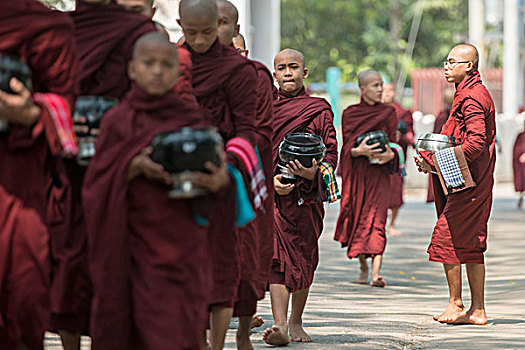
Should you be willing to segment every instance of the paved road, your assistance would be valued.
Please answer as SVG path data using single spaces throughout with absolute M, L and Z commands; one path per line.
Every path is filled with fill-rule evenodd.
M 382 273 L 388 284 L 384 289 L 350 284 L 358 275 L 358 262 L 346 259 L 344 250 L 332 239 L 339 208 L 338 204 L 330 205 L 327 211 L 325 230 L 321 239 L 320 263 L 305 312 L 304 321 L 306 330 L 314 339 L 315 343 L 291 344 L 288 348 L 307 349 L 476 349 L 525 349 L 525 211 L 515 210 L 515 200 L 509 185 L 499 185 L 495 191 L 496 197 L 489 230 L 488 251 L 486 255 L 487 271 L 487 310 L 490 323 L 486 326 L 452 326 L 440 324 L 432 320 L 431 316 L 443 310 L 449 297 L 441 264 L 427 262 L 426 249 L 435 219 L 434 206 L 422 202 L 423 194 L 419 192 L 411 192 L 405 205 L 400 213 L 399 226 L 403 233 L 402 237 L 389 237 Z M 260 303 L 259 312 L 268 323 L 255 331 L 252 338 L 255 350 L 268 348 L 261 339 L 264 329 L 273 323 L 268 297 Z M 236 321 L 233 320 L 228 333 L 226 349 L 235 349 L 235 335 Z M 61 349 L 56 338 L 49 336 L 47 350 Z M 466 278 L 464 278 L 464 295 L 467 308 L 470 303 Z M 83 349 L 90 349 L 86 340 Z

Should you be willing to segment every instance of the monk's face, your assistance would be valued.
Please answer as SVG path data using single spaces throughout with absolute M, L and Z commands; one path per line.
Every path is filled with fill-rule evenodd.
M 225 3 L 218 3 L 219 15 L 220 20 L 221 18 L 221 23 L 218 28 L 218 35 L 219 39 L 223 44 L 228 45 L 232 44 L 233 38 L 239 34 L 240 27 L 237 23 L 234 11 L 229 4 Z
M 206 53 L 211 47 L 216 40 L 218 35 L 218 28 L 222 21 L 220 19 L 212 18 L 208 16 L 194 16 L 188 15 L 183 18 L 179 19 L 178 22 L 182 29 L 186 43 L 192 48 L 192 50 L 198 53 Z
M 461 46 L 457 46 L 452 49 L 447 58 L 447 63 L 445 66 L 445 76 L 446 80 L 450 83 L 459 83 L 464 80 L 466 76 L 472 72 L 473 68 L 472 56 L 470 55 L 470 51 Z
M 138 13 L 148 17 L 149 18 L 153 17 L 155 11 L 154 11 L 151 0 L 117 0 L 117 4 L 123 7 L 128 11 Z
M 275 57 L 275 72 L 273 73 L 274 77 L 282 91 L 292 95 L 297 95 L 304 85 L 303 80 L 308 77 L 308 69 L 304 67 L 300 58 L 295 55 L 290 55 L 281 53 Z
M 383 88 L 382 99 L 384 103 L 389 104 L 394 102 L 395 94 L 395 90 L 393 84 L 389 83 L 385 84 L 384 83 Z
M 245 49 L 245 45 L 242 39 L 238 39 L 234 37 L 232 43 L 234 47 L 242 56 L 247 57 L 248 55 L 249 50 L 247 50 Z
M 383 89 L 383 81 L 380 75 L 376 74 L 369 77 L 364 86 L 360 86 L 360 91 L 361 89 L 362 96 L 367 103 L 372 104 L 380 103 L 382 99 Z
M 128 69 L 128 73 L 130 77 L 139 87 L 150 95 L 161 96 L 172 90 L 177 80 L 179 74 L 178 67 L 178 60 L 172 44 L 155 42 L 143 42 L 137 49 L 136 56 L 130 63 Z

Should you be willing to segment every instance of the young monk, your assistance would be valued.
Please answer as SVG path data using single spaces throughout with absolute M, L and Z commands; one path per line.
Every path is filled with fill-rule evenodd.
M 306 333 L 302 326 L 302 316 L 318 262 L 318 241 L 323 228 L 324 207 L 322 202 L 328 199 L 323 175 L 314 160 L 313 167 L 305 168 L 297 161 L 289 164 L 290 171 L 299 178 L 296 184 L 285 184 L 281 182 L 283 176 L 277 172 L 279 146 L 285 135 L 294 132 L 306 132 L 321 136 L 326 147 L 326 155 L 322 163 L 334 170 L 337 165 L 337 144 L 332 112 L 329 103 L 324 99 L 311 97 L 306 93 L 303 80 L 309 77 L 303 53 L 292 49 L 284 49 L 274 59 L 274 77 L 280 87 L 274 105 L 273 161 L 275 194 L 274 225 L 274 247 L 272 268 L 270 274 L 270 292 L 272 308 L 275 325 L 265 331 L 263 338 L 266 343 L 273 345 L 285 345 L 291 341 L 302 342 L 311 342 L 312 338 Z M 291 314 L 287 321 L 290 294 L 292 301 Z
M 404 125 L 401 131 L 398 124 L 398 143 L 402 149 L 405 160 L 406 158 L 408 147 L 414 145 L 414 140 L 413 119 L 410 111 L 403 108 L 400 104 L 395 101 L 396 92 L 395 87 L 392 83 L 386 83 L 383 87 L 383 103 L 394 107 L 396 111 L 396 115 L 400 123 Z M 400 209 L 404 202 L 403 199 L 403 191 L 404 179 L 400 172 L 396 172 L 391 177 L 391 189 L 389 209 L 391 210 L 391 217 L 388 229 L 388 234 L 392 236 L 400 236 L 401 232 L 396 228 L 395 223 Z
M 182 100 L 173 89 L 178 77 L 177 48 L 161 33 L 148 33 L 137 41 L 128 71 L 134 85 L 119 105 L 108 113 L 103 120 L 96 155 L 87 171 L 83 192 L 84 205 L 89 239 L 89 260 L 94 289 L 91 329 L 94 349 L 171 349 L 175 346 L 185 349 L 201 349 L 209 294 L 211 267 L 208 257 L 207 227 L 197 223 L 195 216 L 202 214 L 192 209 L 198 201 L 211 201 L 207 196 L 192 200 L 170 199 L 167 194 L 172 180 L 161 165 L 153 162 L 150 157 L 152 149 L 149 145 L 156 134 L 188 126 L 198 126 L 207 124 L 197 105 Z M 199 173 L 194 178 L 194 184 L 214 192 L 225 186 L 229 180 L 224 165 L 219 168 L 208 162 L 209 174 Z
M 358 74 L 358 81 L 361 92 L 361 102 L 347 108 L 343 113 L 342 121 L 343 135 L 343 146 L 341 156 L 341 163 L 343 184 L 341 209 L 336 228 L 335 240 L 341 242 L 342 246 L 347 248 L 347 256 L 351 259 L 359 256 L 360 266 L 360 278 L 353 283 L 368 284 L 369 270 L 366 259 L 372 257 L 372 275 L 371 286 L 383 287 L 387 284 L 380 273 L 382 258 L 386 244 L 385 228 L 389 203 L 390 185 L 390 175 L 397 170 L 397 156 L 387 145 L 385 152 L 380 148 L 375 148 L 378 144 L 368 145 L 366 137 L 358 146 L 356 142 L 358 136 L 373 131 L 384 130 L 392 142 L 396 141 L 398 121 L 393 107 L 381 103 L 383 82 L 379 73 L 373 70 L 366 70 Z M 369 158 L 379 159 L 379 164 L 370 164 Z
M 193 92 L 199 104 L 208 114 L 213 125 L 217 126 L 225 142 L 235 137 L 241 137 L 250 141 L 255 141 L 254 126 L 257 115 L 257 74 L 253 64 L 239 54 L 233 47 L 221 44 L 218 38 L 218 28 L 221 23 L 216 0 L 182 0 L 179 5 L 180 24 L 185 38 L 184 46 L 191 52 L 193 67 Z M 223 196 L 216 206 L 210 224 L 210 232 L 214 272 L 213 279 L 213 296 L 210 307 L 210 341 L 212 350 L 222 349 L 226 333 L 233 311 L 234 302 L 237 298 L 240 275 L 240 258 L 239 254 L 240 244 L 234 222 L 232 202 L 233 191 L 223 191 Z
M 246 43 L 245 39 L 243 35 L 239 33 L 238 35 L 233 38 L 232 43 L 233 45 L 242 56 L 247 57 L 248 57 L 249 51 L 250 50 L 246 49 Z
M 517 206 L 520 210 L 523 205 L 523 198 L 525 194 L 525 131 L 518 134 L 513 147 L 513 165 L 514 181 L 515 191 L 519 193 L 519 197 Z
M 484 253 L 487 247 L 487 223 L 490 216 L 492 202 L 493 176 L 496 157 L 495 146 L 496 125 L 494 103 L 489 93 L 482 83 L 478 69 L 479 55 L 475 46 L 468 44 L 459 44 L 451 50 L 444 65 L 446 78 L 449 83 L 455 84 L 456 90 L 451 112 L 447 121 L 441 130 L 442 134 L 454 137 L 460 146 L 454 148 L 457 163 L 466 163 L 475 186 L 469 188 L 465 183 L 465 189 L 458 191 L 450 190 L 447 196 L 437 175 L 432 175 L 436 209 L 438 218 L 428 250 L 429 260 L 443 263 L 449 287 L 449 305 L 441 315 L 434 316 L 435 320 L 444 323 L 484 325 L 488 322 L 484 307 L 484 286 L 485 276 Z M 462 301 L 461 272 L 461 264 L 465 264 L 471 293 L 471 308 L 466 311 Z M 415 157 L 419 170 L 428 173 L 435 168 L 435 162 L 425 152 Z
M 239 317 L 239 326 L 237 334 L 237 341 L 238 349 L 252 349 L 250 340 L 251 328 L 260 326 L 265 322 L 256 314 L 257 301 L 264 298 L 267 286 L 273 250 L 273 211 L 274 201 L 271 194 L 265 201 L 264 210 L 258 211 L 255 221 L 239 229 L 239 236 L 241 247 L 241 277 L 237 299 L 235 303 L 233 316 Z M 255 120 L 255 127 L 254 140 L 259 152 L 264 171 L 268 193 L 273 194 L 272 139 L 273 107 L 273 80 L 270 72 L 262 63 L 251 60 L 257 69 L 257 116 Z M 234 37 L 238 35 L 238 12 L 236 7 L 230 2 L 226 0 L 218 0 L 219 17 L 223 20 L 219 28 L 219 38 L 224 45 L 232 45 Z
M 67 15 L 49 9 L 36 0 L 0 1 L 0 54 L 16 57 L 27 64 L 32 72 L 33 93 L 20 81 L 13 79 L 9 82 L 12 93 L 0 90 L 0 119 L 8 123 L 10 129 L 0 132 L 0 209 L 0 349 L 10 350 L 19 348 L 42 349 L 45 330 L 49 329 L 50 306 L 49 301 L 50 275 L 50 233 L 53 226 L 66 220 L 67 213 L 59 199 L 67 194 L 58 190 L 68 186 L 61 166 L 61 155 L 73 156 L 77 150 L 71 126 L 71 107 L 74 99 L 77 62 L 72 38 L 73 24 Z

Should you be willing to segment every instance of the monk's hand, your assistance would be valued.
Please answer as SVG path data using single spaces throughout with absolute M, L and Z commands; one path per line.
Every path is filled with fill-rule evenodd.
M 227 160 L 225 152 L 221 156 L 221 160 L 222 162 L 220 166 L 218 166 L 211 162 L 206 162 L 204 166 L 210 173 L 196 172 L 192 174 L 192 181 L 195 186 L 209 190 L 211 192 L 216 192 L 227 185 L 229 183 L 230 179 L 227 169 L 226 162 Z
M 278 195 L 287 195 L 294 189 L 295 185 L 293 184 L 283 184 L 281 181 L 283 176 L 284 175 L 281 174 L 274 176 L 274 188 Z
M 372 157 L 379 160 L 378 164 L 381 165 L 385 164 L 391 161 L 395 157 L 395 153 L 392 150 L 387 144 L 385 147 L 385 151 L 384 151 L 381 153 L 374 154 Z
M 313 181 L 318 170 L 318 166 L 316 161 L 314 158 L 312 161 L 312 167 L 308 168 L 305 167 L 297 160 L 290 162 L 287 166 L 288 170 L 294 175 L 299 176 L 308 180 Z
M 419 172 L 424 172 L 422 173 L 426 174 L 430 173 L 432 169 L 430 165 L 427 163 L 425 159 L 418 154 L 414 156 L 414 159 Z
M 157 163 L 153 161 L 150 157 L 153 151 L 153 147 L 149 146 L 144 148 L 140 153 L 131 160 L 128 170 L 128 181 L 129 181 L 141 175 L 145 177 L 150 180 L 157 181 L 161 182 L 167 185 L 171 185 L 172 181 L 170 174 L 166 171 L 162 165 Z
M 35 104 L 31 96 L 31 92 L 24 85 L 24 84 L 15 78 L 10 79 L 10 87 L 14 94 L 10 94 L 4 91 L 0 90 L 0 118 L 1 118 L 11 123 L 27 127 L 33 126 L 39 119 L 41 112 L 40 107 Z
M 380 153 L 384 151 L 380 147 L 379 149 L 380 143 L 376 143 L 368 146 L 367 142 L 369 139 L 368 135 L 358 146 L 359 147 L 352 148 L 351 153 L 352 157 L 358 157 L 360 156 L 375 157 L 373 156 Z
M 525 164 L 525 153 L 523 153 L 519 158 L 519 162 L 523 164 Z

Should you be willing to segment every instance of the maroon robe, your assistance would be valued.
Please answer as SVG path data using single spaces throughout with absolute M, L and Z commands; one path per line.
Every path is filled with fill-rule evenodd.
M 407 151 L 409 146 L 413 146 L 414 131 L 413 128 L 413 119 L 410 111 L 405 109 L 400 105 L 395 102 L 391 105 L 395 108 L 397 117 L 399 121 L 402 121 L 407 124 L 408 129 L 408 133 L 398 133 L 398 138 L 397 142 L 401 147 L 403 151 L 405 161 L 407 158 Z M 399 171 L 391 175 L 391 188 L 389 209 L 400 208 L 403 204 L 403 190 L 404 180 Z
M 398 163 L 397 155 L 391 162 L 383 165 L 370 164 L 368 159 L 363 156 L 355 158 L 351 157 L 351 149 L 356 147 L 357 136 L 371 131 L 384 130 L 388 135 L 390 140 L 397 140 L 397 119 L 394 108 L 381 103 L 370 105 L 362 99 L 360 103 L 350 106 L 344 111 L 342 116 L 343 144 L 341 155 L 342 179 L 342 202 L 334 239 L 342 243 L 342 247 L 347 247 L 347 255 L 350 259 L 362 254 L 369 256 L 382 255 L 386 245 L 385 227 L 389 202 L 390 188 L 390 178 Z
M 141 35 L 157 30 L 152 21 L 145 16 L 128 11 L 112 2 L 108 5 L 93 5 L 77 0 L 77 9 L 70 14 L 75 24 L 74 36 L 80 64 L 79 78 L 80 86 L 79 95 L 91 95 L 121 98 L 129 89 L 130 81 L 127 75 L 127 68 L 135 42 Z M 81 188 L 86 168 L 78 165 L 75 160 L 67 161 L 67 172 L 72 185 L 71 221 L 68 227 L 60 229 L 52 243 L 54 266 L 54 277 L 51 291 L 52 305 L 52 328 L 84 333 L 88 331 L 91 296 L 91 285 L 87 269 L 87 246 L 85 226 L 81 202 Z
M 446 122 L 450 113 L 450 110 L 442 110 L 438 115 L 435 120 L 434 124 L 433 133 L 440 133 L 443 126 Z M 432 177 L 429 177 L 429 183 L 427 193 L 427 202 L 429 203 L 434 201 L 434 192 L 433 188 Z
M 182 46 L 189 50 L 192 56 L 193 70 L 192 84 L 193 92 L 199 104 L 206 113 L 211 124 L 217 127 L 225 142 L 235 136 L 242 136 L 252 141 L 254 140 L 257 99 L 256 89 L 257 83 L 257 73 L 252 63 L 244 57 L 240 56 L 234 48 L 221 44 L 217 39 L 207 52 L 201 54 L 194 52 L 187 43 Z M 214 268 L 212 305 L 232 307 L 237 297 L 240 278 L 240 246 L 234 218 L 235 199 L 233 191 L 223 190 L 218 194 L 214 212 L 210 222 L 210 240 Z
M 273 250 L 273 209 L 274 205 L 273 188 L 272 146 L 273 114 L 273 78 L 268 69 L 262 64 L 256 61 L 251 61 L 257 68 L 258 77 L 257 96 L 257 117 L 255 121 L 255 144 L 258 150 L 266 179 L 266 184 L 269 195 L 264 204 L 263 210 L 258 211 L 256 219 L 244 227 L 239 229 L 240 246 L 241 278 L 238 293 L 238 298 L 234 307 L 234 316 L 252 316 L 256 311 L 257 300 L 264 299 L 268 281 Z
M 486 248 L 487 224 L 490 215 L 492 203 L 493 176 L 496 156 L 495 147 L 495 139 L 496 131 L 494 103 L 489 93 L 482 83 L 479 72 L 475 72 L 457 85 L 452 110 L 448 119 L 441 131 L 442 134 L 452 136 L 460 143 L 473 179 L 477 186 L 472 188 L 445 196 L 437 175 L 431 175 L 433 179 L 435 202 L 438 218 L 428 250 L 429 260 L 449 264 L 476 263 L 483 263 Z
M 318 241 L 323 229 L 324 207 L 323 201 L 327 200 L 327 193 L 322 174 L 319 170 L 313 181 L 299 178 L 295 187 L 288 195 L 280 196 L 275 191 L 274 228 L 274 243 L 272 269 L 270 273 L 270 284 L 283 284 L 292 292 L 309 288 L 313 281 L 314 273 L 318 264 L 319 254 Z M 279 91 L 274 102 L 274 115 L 273 154 L 274 176 L 277 172 L 279 146 L 285 135 L 294 132 L 306 132 L 321 136 L 327 149 L 325 157 L 323 161 L 329 163 L 335 170 L 338 158 L 336 133 L 333 123 L 333 115 L 330 104 L 324 99 L 309 96 L 303 88 L 296 97 Z
M 525 192 L 525 164 L 520 162 L 519 159 L 521 155 L 525 154 L 525 132 L 523 132 L 518 135 L 514 144 L 513 151 L 513 164 L 514 182 L 515 192 Z
M 88 169 L 83 188 L 83 197 L 89 246 L 89 265 L 94 288 L 91 328 L 94 349 L 173 349 L 174 344 L 185 349 L 200 349 L 209 298 L 209 282 L 211 275 L 207 238 L 207 227 L 197 224 L 194 218 L 194 202 L 211 200 L 205 196 L 195 200 L 173 200 L 168 197 L 169 186 L 139 177 L 128 183 L 127 172 L 130 161 L 159 133 L 184 127 L 204 125 L 204 117 L 196 104 L 189 104 L 172 92 L 160 97 L 151 96 L 134 86 L 118 106 L 110 111 L 103 120 L 96 155 Z
M 1 225 L 0 237 L 1 243 L 0 273 L 3 277 L 0 288 L 0 349 L 14 349 L 20 341 L 32 349 L 42 349 L 44 332 L 49 326 L 49 302 L 50 266 L 49 233 L 53 226 L 67 220 L 67 212 L 64 208 L 62 199 L 69 196 L 67 180 L 63 171 L 63 164 L 57 156 L 62 151 L 56 129 L 46 108 L 42 108 L 41 116 L 35 125 L 30 128 L 12 125 L 10 131 L 0 135 L 0 162 L 4 170 L 0 172 L 0 185 L 2 189 L 3 204 L 0 215 L 6 222 Z M 76 59 L 71 34 L 73 27 L 68 16 L 51 10 L 34 0 L 9 0 L 0 3 L 0 53 L 19 57 L 26 62 L 32 71 L 34 92 L 51 92 L 61 95 L 71 106 L 75 90 Z

